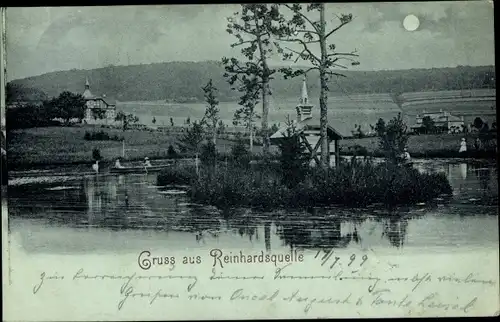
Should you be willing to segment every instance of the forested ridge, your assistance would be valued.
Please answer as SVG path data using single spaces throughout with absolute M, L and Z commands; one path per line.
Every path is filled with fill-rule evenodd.
M 112 66 L 90 70 L 71 70 L 54 72 L 9 82 L 7 90 L 7 102 L 19 101 L 42 100 L 59 95 L 62 91 L 83 92 L 86 77 L 91 82 L 91 91 L 97 95 L 105 95 L 120 101 L 146 101 L 165 100 L 175 102 L 186 102 L 203 101 L 202 87 L 211 78 L 218 91 L 218 96 L 221 101 L 229 101 L 237 99 L 240 94 L 232 89 L 223 77 L 224 69 L 221 63 L 213 61 L 203 62 L 173 62 L 124 66 Z M 346 94 L 367 93 L 393 93 L 447 90 L 456 90 L 474 88 L 495 88 L 495 66 L 459 66 L 452 68 L 442 68 L 374 71 L 341 71 L 347 77 L 340 77 L 330 81 L 330 92 Z M 273 96 L 281 98 L 296 97 L 300 89 L 301 77 L 285 80 L 278 72 L 271 82 Z M 319 92 L 318 75 L 313 71 L 308 76 L 309 95 L 316 98 Z

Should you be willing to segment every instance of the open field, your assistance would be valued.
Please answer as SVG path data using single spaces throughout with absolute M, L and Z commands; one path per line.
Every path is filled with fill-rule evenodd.
M 460 91 L 426 92 L 418 93 L 406 93 L 402 95 L 405 102 L 401 108 L 393 101 L 390 94 L 360 94 L 345 96 L 332 95 L 328 98 L 329 116 L 329 122 L 338 131 L 345 136 L 350 136 L 355 124 L 361 125 L 362 131 L 370 131 L 370 126 L 376 123 L 380 117 L 387 121 L 401 112 L 409 125 L 414 124 L 416 115 L 424 111 L 431 112 L 446 111 L 456 116 L 464 116 L 466 123 L 471 123 L 477 115 L 490 124 L 496 119 L 496 110 L 491 107 L 496 106 L 494 90 L 474 90 L 472 98 L 468 96 L 460 97 Z M 137 115 L 142 123 L 152 125 L 153 116 L 157 121 L 156 125 L 170 125 L 170 117 L 176 125 L 182 125 L 188 117 L 192 120 L 202 119 L 206 105 L 202 103 L 187 103 L 181 104 L 158 101 L 138 101 L 136 102 L 118 102 L 117 109 Z M 279 99 L 275 97 L 271 97 L 270 103 L 269 124 L 277 123 L 284 124 L 288 116 L 292 119 L 296 118 L 296 106 L 299 99 Z M 220 116 L 226 125 L 232 125 L 234 112 L 239 108 L 238 102 L 220 102 Z M 319 118 L 319 101 L 317 97 L 310 96 L 310 101 L 314 106 L 312 110 L 313 117 Z M 258 113 L 262 112 L 260 103 L 256 108 Z
M 347 97 L 337 97 L 333 96 L 329 98 L 329 121 L 342 135 L 350 135 L 355 124 L 361 124 L 362 128 L 370 129 L 369 125 L 377 122 L 378 118 L 388 119 L 395 116 L 401 111 L 388 94 L 377 94 L 373 95 L 359 95 Z M 170 125 L 170 117 L 176 125 L 183 125 L 188 117 L 193 121 L 203 117 L 206 106 L 202 103 L 194 103 L 174 104 L 155 101 L 156 102 L 117 102 L 117 109 L 138 116 L 141 123 L 151 125 L 154 117 L 157 126 Z M 270 126 L 275 123 L 283 125 L 289 116 L 292 121 L 296 119 L 296 107 L 299 98 L 282 100 L 272 97 L 270 101 L 269 122 Z M 232 126 L 234 113 L 240 107 L 237 102 L 221 102 L 219 106 L 220 112 L 220 117 L 226 125 Z M 319 99 L 311 97 L 311 102 L 315 105 L 312 111 L 313 117 L 319 118 Z M 257 113 L 261 113 L 262 108 L 260 104 L 256 107 Z

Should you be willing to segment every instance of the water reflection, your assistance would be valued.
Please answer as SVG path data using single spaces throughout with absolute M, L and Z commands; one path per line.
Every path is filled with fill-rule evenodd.
M 11 218 L 22 218 L 34 225 L 89 231 L 100 234 L 106 234 L 105 230 L 116 231 L 153 231 L 163 238 L 178 238 L 182 234 L 200 246 L 213 245 L 221 241 L 230 247 L 242 240 L 271 252 L 281 247 L 294 248 L 364 248 L 380 245 L 399 248 L 422 243 L 466 242 L 467 240 L 498 239 L 494 219 L 465 219 L 458 215 L 475 215 L 488 212 L 496 215 L 497 208 L 480 208 L 476 203 L 473 208 L 462 208 L 470 200 L 484 204 L 497 201 L 498 195 L 497 173 L 496 168 L 482 164 L 455 163 L 450 164 L 423 163 L 415 165 L 421 171 L 441 171 L 446 174 L 454 190 L 454 201 L 449 205 L 441 205 L 437 208 L 400 210 L 390 213 L 374 209 L 311 209 L 301 212 L 284 211 L 264 214 L 246 209 L 228 209 L 220 211 L 215 208 L 192 204 L 187 195 L 165 187 L 156 187 L 156 176 L 152 174 L 91 177 L 62 184 L 30 185 L 9 188 L 9 209 Z M 477 225 L 477 230 L 467 230 Z
M 281 228 L 279 231 L 279 235 L 282 240 L 293 249 L 294 248 L 346 248 L 352 242 L 359 243 L 360 241 L 356 228 L 349 230 L 344 224 L 343 228 L 341 218 L 331 217 L 329 218 L 306 220 L 283 222 L 279 224 Z
M 388 239 L 392 246 L 399 248 L 403 246 L 407 235 L 408 219 L 404 217 L 402 218 L 392 218 L 384 220 L 382 237 L 386 237 Z

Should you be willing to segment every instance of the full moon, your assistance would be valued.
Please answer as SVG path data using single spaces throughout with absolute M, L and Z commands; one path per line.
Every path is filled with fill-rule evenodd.
M 416 31 L 420 24 L 418 17 L 412 14 L 405 16 L 403 23 L 404 28 L 408 31 Z

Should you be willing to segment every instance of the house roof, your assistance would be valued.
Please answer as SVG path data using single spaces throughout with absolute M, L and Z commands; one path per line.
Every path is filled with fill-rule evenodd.
M 307 119 L 297 123 L 295 123 L 291 126 L 284 126 L 282 127 L 270 137 L 271 142 L 277 142 L 284 138 L 289 137 L 287 131 L 293 127 L 294 127 L 295 133 L 301 133 L 307 130 L 319 130 L 320 126 L 319 122 L 312 118 Z M 328 137 L 332 140 L 338 140 L 343 139 L 342 135 L 329 124 L 327 128 L 327 133 Z
M 91 93 L 90 89 L 87 88 L 87 90 L 86 88 L 82 95 L 85 99 L 93 99 L 96 97 Z
M 116 104 L 116 100 L 106 97 L 99 96 L 93 95 L 91 91 L 90 90 L 90 84 L 88 78 L 86 78 L 85 87 L 85 89 L 82 95 L 86 100 L 101 100 L 105 102 L 107 106 L 108 105 L 111 106 L 115 106 Z
M 86 100 L 101 100 L 105 102 L 107 106 L 114 106 L 116 105 L 116 101 L 113 99 L 107 97 L 105 98 L 98 96 L 94 96 L 90 98 L 86 98 Z

